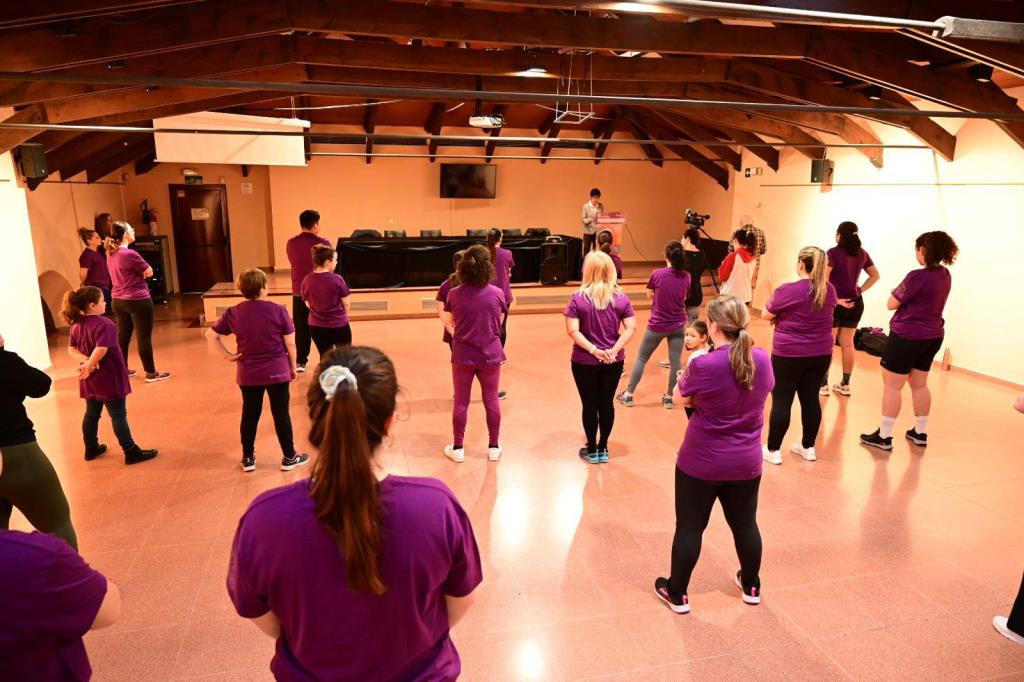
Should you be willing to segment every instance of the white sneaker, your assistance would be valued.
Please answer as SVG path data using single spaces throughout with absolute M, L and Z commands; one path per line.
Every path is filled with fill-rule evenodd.
M 1020 645 L 1024 645 L 1024 637 L 1021 636 L 1009 629 L 1007 625 L 1008 619 L 1004 616 L 995 616 L 993 619 L 993 625 L 996 630 L 1006 638 L 1015 643 Z
M 831 394 L 831 389 L 827 384 L 823 385 L 819 388 L 819 395 L 827 397 Z
M 491 461 L 498 461 L 502 454 L 502 449 L 499 445 L 498 447 L 488 448 L 488 459 Z
M 765 444 L 763 446 L 763 460 L 776 465 L 781 465 L 783 462 L 780 451 L 770 451 Z
M 444 453 L 446 457 L 457 463 L 462 463 L 465 461 L 464 448 L 455 448 L 450 444 L 445 446 Z
M 800 456 L 808 461 L 816 461 L 816 453 L 814 447 L 804 448 L 801 444 L 795 443 L 791 445 L 790 451 Z

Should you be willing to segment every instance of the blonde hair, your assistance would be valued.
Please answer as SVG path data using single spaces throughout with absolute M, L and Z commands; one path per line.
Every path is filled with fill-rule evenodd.
M 235 284 L 238 289 L 246 299 L 253 300 L 259 298 L 261 290 L 267 287 L 268 278 L 265 272 L 258 268 L 251 268 L 243 271 L 237 276 Z
M 752 389 L 755 372 L 753 354 L 754 340 L 746 329 L 750 319 L 747 306 L 735 296 L 724 294 L 715 297 L 707 306 L 708 319 L 717 324 L 723 335 L 730 341 L 729 352 L 730 365 L 737 382 L 746 389 Z
M 803 265 L 810 279 L 812 296 L 812 310 L 819 310 L 824 306 L 827 293 L 826 266 L 826 254 L 822 249 L 812 246 L 805 247 L 799 252 L 798 259 Z
M 622 292 L 617 283 L 617 277 L 614 264 L 610 256 L 602 251 L 592 251 L 584 258 L 582 283 L 578 291 L 592 302 L 597 309 L 602 310 L 609 306 L 615 293 Z

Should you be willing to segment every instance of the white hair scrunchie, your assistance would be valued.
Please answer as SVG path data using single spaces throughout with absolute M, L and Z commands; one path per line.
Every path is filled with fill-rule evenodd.
M 351 382 L 353 389 L 357 389 L 357 381 L 355 375 L 349 368 L 338 365 L 332 365 L 323 371 L 319 377 L 319 384 L 329 402 L 332 399 L 339 385 L 343 382 Z

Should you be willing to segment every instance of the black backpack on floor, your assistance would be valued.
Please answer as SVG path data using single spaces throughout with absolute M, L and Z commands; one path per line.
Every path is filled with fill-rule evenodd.
M 854 339 L 854 345 L 855 349 L 864 351 L 871 355 L 878 357 L 883 357 L 888 344 L 888 335 L 882 333 L 875 328 L 867 327 L 861 327 L 855 332 Z

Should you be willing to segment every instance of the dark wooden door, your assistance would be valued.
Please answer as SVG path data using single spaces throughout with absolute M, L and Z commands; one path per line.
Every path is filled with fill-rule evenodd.
M 226 187 L 222 185 L 170 185 L 170 198 L 179 288 L 182 293 L 205 292 L 218 282 L 233 281 L 230 251 L 230 233 L 226 197 Z

